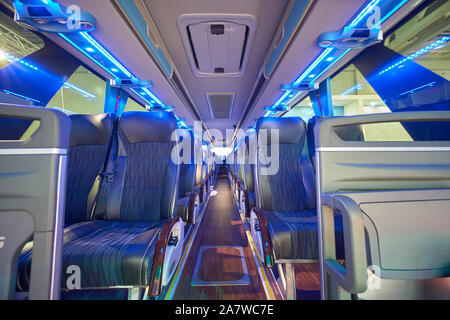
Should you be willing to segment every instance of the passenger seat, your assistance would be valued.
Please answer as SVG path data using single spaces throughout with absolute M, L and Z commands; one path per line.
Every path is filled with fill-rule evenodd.
M 70 233 L 77 229 L 76 225 L 90 220 L 92 215 L 95 204 L 103 179 L 103 174 L 112 143 L 114 129 L 118 118 L 112 114 L 84 115 L 79 114 L 70 116 L 71 122 L 70 145 L 68 156 L 68 164 L 66 193 L 64 243 L 70 238 Z M 25 246 L 19 258 L 19 265 L 17 281 L 17 286 L 19 290 L 28 290 L 29 277 L 31 265 L 31 258 L 33 242 L 29 242 Z
M 183 138 L 183 141 L 187 140 L 190 148 L 190 150 L 183 150 L 184 153 L 189 151 L 189 155 L 182 154 L 183 163 L 180 164 L 180 176 L 178 196 L 178 215 L 186 222 L 193 224 L 197 222 L 199 207 L 199 196 L 198 191 L 195 190 L 196 178 L 196 169 L 195 158 L 196 148 L 198 148 L 198 144 L 194 138 L 194 135 L 192 131 L 185 129 L 178 129 L 178 131 Z M 182 145 L 186 147 L 186 141 Z M 183 160 L 188 160 L 187 163 Z
M 260 254 L 267 267 L 272 267 L 277 263 L 285 265 L 288 297 L 290 299 L 295 299 L 295 277 L 293 263 L 304 261 L 318 260 L 319 255 L 318 238 L 318 221 L 316 209 L 316 197 L 314 176 L 305 143 L 306 135 L 306 126 L 302 118 L 262 118 L 257 121 L 257 131 L 258 137 L 263 129 L 268 131 L 268 153 L 275 157 L 273 147 L 277 145 L 277 141 L 273 141 L 271 133 L 273 129 L 279 130 L 279 169 L 274 174 L 264 175 L 260 172 L 267 166 L 262 164 L 259 157 L 257 163 L 257 177 L 256 175 L 258 207 L 252 211 L 250 221 L 252 228 L 252 232 L 258 240 Z M 338 234 L 342 234 L 342 227 L 341 220 L 336 219 L 336 230 Z M 261 140 L 258 140 L 258 157 L 261 155 Z
M 113 174 L 108 174 L 110 178 L 101 193 L 106 196 L 106 212 L 95 211 L 94 218 L 99 220 L 80 224 L 70 232 L 70 239 L 65 240 L 63 248 L 62 288 L 68 288 L 71 276 L 65 272 L 75 265 L 80 269 L 82 289 L 125 287 L 136 288 L 149 287 L 149 296 L 158 296 L 161 292 L 162 286 L 167 284 L 179 261 L 184 240 L 184 227 L 180 218 L 176 216 L 176 204 L 179 174 L 179 166 L 172 161 L 171 156 L 172 150 L 176 144 L 171 138 L 172 132 L 178 127 L 173 113 L 161 111 L 151 112 L 127 112 L 121 116 L 118 126 L 118 153 Z

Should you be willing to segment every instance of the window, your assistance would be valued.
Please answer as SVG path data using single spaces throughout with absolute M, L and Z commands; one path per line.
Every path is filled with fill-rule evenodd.
M 126 107 L 125 108 L 125 112 L 132 111 L 146 111 L 146 110 L 143 106 L 139 104 L 133 99 L 129 97 L 127 101 Z
M 350 115 L 407 111 L 419 111 L 450 110 L 450 85 L 449 81 L 450 71 L 450 49 L 448 45 L 450 38 L 449 34 L 450 26 L 450 2 L 446 0 L 430 1 L 411 18 L 387 36 L 384 43 L 368 48 L 355 58 L 349 66 L 334 77 L 331 83 L 334 108 L 342 107 L 345 115 Z M 407 125 L 395 122 L 363 126 L 364 137 L 366 141 L 423 141 L 428 138 L 430 141 L 447 140 L 450 134 L 450 123 L 412 123 Z
M 98 114 L 104 112 L 104 108 L 106 89 L 106 84 L 104 80 L 98 77 L 90 71 L 82 66 L 80 66 L 63 85 L 47 105 L 47 107 L 57 109 L 66 113 L 67 114 Z
M 350 65 L 334 77 L 331 81 L 331 85 L 333 105 L 334 110 L 341 110 L 341 114 L 346 116 L 366 114 L 384 113 L 388 113 L 392 112 L 355 66 L 356 65 Z M 363 126 L 364 141 L 412 141 L 411 137 L 405 129 L 400 123 L 382 123 Z
M 297 104 L 289 111 L 282 116 L 285 117 L 299 117 L 301 118 L 307 123 L 315 114 L 314 110 L 313 110 L 311 101 L 309 97 L 307 97 Z
M 75 58 L 46 38 L 17 24 L 11 17 L 0 11 L 0 103 L 4 103 L 41 106 L 58 109 L 68 114 L 77 113 L 95 114 L 104 112 L 106 82 L 81 65 L 80 61 Z
M 447 0 L 435 0 L 429 5 L 397 30 L 386 38 L 385 42 L 385 46 L 406 57 L 410 56 L 430 45 L 432 45 L 449 34 L 450 24 L 450 2 Z M 439 75 L 447 80 L 450 80 L 450 48 L 446 42 L 435 46 L 425 54 L 421 55 L 414 59 L 415 62 Z
M 9 17 L 0 11 L 0 70 L 14 62 L 21 61 L 25 64 L 29 62 L 23 59 L 44 47 L 44 43 L 42 39 L 27 29 L 17 24 Z

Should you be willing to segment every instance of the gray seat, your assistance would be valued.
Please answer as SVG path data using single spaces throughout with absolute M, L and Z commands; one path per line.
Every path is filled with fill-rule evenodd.
M 257 143 L 256 138 L 257 140 L 256 134 L 254 130 L 250 131 L 249 130 L 243 140 L 244 156 L 245 162 L 243 166 L 243 209 L 246 217 L 250 216 L 251 209 L 256 206 L 256 198 L 255 185 L 254 181 L 255 177 L 256 151 Z
M 315 156 L 316 153 L 315 148 L 315 132 L 314 134 L 315 127 L 320 118 L 325 118 L 320 116 L 315 116 L 309 120 L 307 127 L 307 147 L 312 166 L 315 170 L 316 163 Z M 336 128 L 336 132 L 341 139 L 348 141 L 364 141 L 364 134 L 361 125 L 355 125 L 351 126 L 345 126 L 338 128 Z
M 115 164 L 114 177 L 104 184 L 100 193 L 100 198 L 106 197 L 106 205 L 94 211 L 94 218 L 101 221 L 82 222 L 67 229 L 65 233 L 63 251 L 63 271 L 62 288 L 66 287 L 69 276 L 65 271 L 71 266 L 79 266 L 81 273 L 81 289 L 126 286 L 137 287 L 150 285 L 150 296 L 158 295 L 161 289 L 164 266 L 164 256 L 168 251 L 168 239 L 178 236 L 175 246 L 182 245 L 184 235 L 179 218 L 174 219 L 179 177 L 179 166 L 172 162 L 171 155 L 175 142 L 171 140 L 171 134 L 177 127 L 174 115 L 168 112 L 155 111 L 153 112 L 130 112 L 123 114 L 119 121 L 118 128 L 119 153 Z
M 178 215 L 186 222 L 193 224 L 196 220 L 196 211 L 198 208 L 199 197 L 198 195 L 199 189 L 196 189 L 196 174 L 197 166 L 195 162 L 195 155 L 197 144 L 195 141 L 193 132 L 186 129 L 178 129 L 182 138 L 181 142 L 186 149 L 189 145 L 189 150 L 183 150 L 180 155 L 184 161 L 180 165 L 180 175 L 178 195 Z M 182 154 L 189 151 L 189 155 Z
M 195 191 L 199 197 L 199 202 L 202 206 L 206 201 L 206 187 L 204 178 L 204 167 L 203 156 L 202 141 L 198 137 L 194 136 L 194 151 L 195 153 L 194 158 L 196 166 L 195 171 Z
M 65 225 L 68 226 L 77 223 L 90 220 L 95 199 L 99 190 L 102 174 L 106 168 L 106 163 L 113 137 L 113 132 L 117 118 L 114 114 L 101 114 L 99 115 L 74 115 L 70 116 L 72 124 L 71 130 L 70 145 L 68 160 L 68 176 L 66 198 Z
M 35 300 L 55 300 L 59 298 L 61 251 L 61 247 L 57 239 L 61 239 L 63 231 L 65 199 L 65 186 L 67 182 L 67 155 L 69 148 L 71 122 L 68 116 L 59 111 L 43 108 L 4 104 L 0 104 L 0 122 L 5 122 L 12 122 L 14 126 L 5 128 L 0 124 L 0 192 L 1 196 L 0 211 L 0 299 L 16 299 L 15 285 L 20 252 L 29 239 L 33 238 L 37 249 L 33 257 L 32 274 L 29 294 L 29 298 Z
M 317 260 L 319 256 L 318 243 L 318 223 L 316 209 L 316 199 L 315 178 L 305 143 L 306 135 L 306 126 L 301 118 L 260 118 L 257 123 L 257 134 L 259 135 L 263 130 L 267 130 L 268 136 L 268 152 L 272 153 L 272 157 L 276 156 L 275 151 L 279 149 L 279 169 L 272 173 L 267 175 L 262 174 L 262 170 L 267 169 L 268 165 L 263 165 L 259 158 L 257 165 L 257 189 L 258 209 L 262 210 L 266 218 L 275 261 L 284 260 Z M 341 217 L 336 215 L 336 233 L 341 240 L 342 230 Z M 279 143 L 272 140 L 271 129 L 279 130 Z M 258 140 L 258 157 L 261 156 L 261 141 Z M 342 249 L 342 244 L 339 240 L 338 247 Z
M 70 141 L 68 156 L 67 182 L 66 193 L 65 220 L 65 227 L 88 221 L 92 218 L 93 211 L 103 178 L 103 174 L 111 147 L 117 117 L 112 114 L 86 115 L 70 115 L 71 124 Z M 33 242 L 31 242 L 26 245 L 19 258 L 19 270 L 17 280 L 18 290 L 27 290 L 28 288 Z

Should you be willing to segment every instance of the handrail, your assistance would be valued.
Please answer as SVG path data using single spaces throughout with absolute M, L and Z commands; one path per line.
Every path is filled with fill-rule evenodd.
M 344 243 L 345 257 L 345 268 L 335 259 L 326 259 L 324 262 L 325 271 L 329 274 L 338 285 L 348 292 L 355 294 L 367 291 L 367 282 L 368 278 L 367 269 L 364 222 L 362 213 L 357 203 L 349 197 L 342 195 L 336 195 L 329 198 L 325 197 L 323 200 L 324 204 L 328 206 L 332 209 L 340 212 L 343 217 Z

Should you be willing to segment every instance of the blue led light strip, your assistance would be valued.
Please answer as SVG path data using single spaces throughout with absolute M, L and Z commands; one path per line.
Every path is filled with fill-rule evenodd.
M 411 61 L 429 52 L 430 50 L 437 49 L 447 43 L 450 39 L 450 37 L 445 36 L 422 49 L 414 53 L 403 59 L 379 72 L 378 75 L 381 75 L 397 67 L 404 65 L 402 64 L 408 61 L 411 60 Z
M 365 87 L 362 84 L 358 84 L 341 93 L 340 96 L 345 96 L 355 91 L 357 91 L 362 89 Z
M 36 71 L 39 71 L 39 68 L 29 63 L 10 54 L 6 52 L 2 51 L 1 51 L 7 58 L 9 60 L 12 62 L 18 62 Z M 72 89 L 76 91 L 89 98 L 94 99 L 96 98 L 96 96 L 68 82 L 64 83 L 64 87 Z
M 407 95 L 412 94 L 422 89 L 429 87 L 433 87 L 436 83 L 435 81 L 430 83 L 429 83 L 418 87 L 413 89 L 400 94 L 399 96 Z
M 96 97 L 96 96 L 88 92 L 87 91 L 80 88 L 68 82 L 66 82 L 65 84 L 64 82 L 64 87 L 67 88 L 71 89 L 81 94 L 86 97 L 93 99 L 97 98 Z
M 128 76 L 131 78 L 134 78 L 134 76 L 120 63 L 110 54 L 95 40 L 89 35 L 88 34 L 84 32 L 80 32 L 80 35 L 84 38 L 96 48 L 103 54 L 121 70 Z
M 301 76 L 294 82 L 294 85 L 297 86 L 301 83 L 301 81 L 305 79 L 312 70 L 332 51 L 333 51 L 333 48 L 327 48 L 326 50 L 321 53 L 321 54 Z
M 403 0 L 394 8 L 386 15 L 381 19 L 379 23 L 374 26 L 377 27 L 383 23 L 390 17 L 399 9 L 409 0 Z
M 350 49 L 348 49 L 344 52 L 331 63 L 320 73 L 314 79 L 314 81 L 321 77 L 325 72 L 326 72 L 336 63 L 349 52 L 352 50 Z
M 114 77 L 116 77 L 116 75 L 110 70 L 106 68 L 99 62 L 95 59 L 87 52 L 81 48 L 77 45 L 71 40 L 62 33 L 58 33 L 58 35 L 74 47 L 82 53 L 99 66 L 107 72 Z
M 123 72 L 125 75 L 131 79 L 136 79 L 136 77 L 127 69 L 115 58 L 96 40 L 88 34 L 84 32 L 80 32 L 79 35 L 91 45 L 94 47 L 89 49 L 91 50 L 84 49 L 66 36 L 61 33 L 57 34 L 78 50 L 113 77 L 117 79 L 117 74 L 114 72 L 119 70 Z M 152 106 L 158 105 L 166 109 L 166 105 L 152 92 L 148 88 L 144 88 L 139 90 L 131 89 L 132 91 L 147 103 Z M 106 67 L 91 55 L 97 50 L 99 52 L 118 68 L 118 70 L 110 69 Z
M 351 22 L 349 26 L 352 27 L 354 27 L 369 13 L 379 4 L 380 0 L 374 0 L 367 6 L 366 6 L 364 10 L 362 10 L 360 14 Z
M 38 69 L 37 67 L 27 62 L 12 55 L 4 51 L 1 52 L 7 57 L 7 59 L 11 62 L 18 62 L 28 67 L 37 71 Z
M 348 53 L 352 49 L 347 49 L 337 57 L 330 54 L 332 53 L 337 55 L 340 50 L 330 47 L 321 52 L 320 54 L 311 64 L 295 81 L 293 84 L 296 88 L 306 79 L 312 83 L 313 83 L 329 70 L 334 65 Z M 372 0 L 363 8 L 353 21 L 348 24 L 348 27 L 356 27 L 365 18 L 378 6 L 382 6 L 381 0 Z M 274 109 L 281 105 L 288 105 L 298 97 L 303 91 L 286 91 L 275 103 L 272 108 Z M 409 0 L 402 0 L 396 4 L 385 1 L 384 6 L 388 5 L 388 8 L 395 4 L 395 6 L 385 15 L 383 17 L 377 25 L 378 26 L 380 25 L 390 17 L 405 4 Z M 330 63 L 318 74 L 311 74 L 320 64 L 325 61 Z M 264 117 L 272 116 L 278 112 L 275 110 L 269 110 L 265 112 Z
M 12 92 L 8 90 L 5 89 L 1 90 L 7 94 L 15 96 L 26 100 L 38 103 L 38 104 L 42 105 L 44 104 L 40 101 L 23 95 L 13 92 Z

